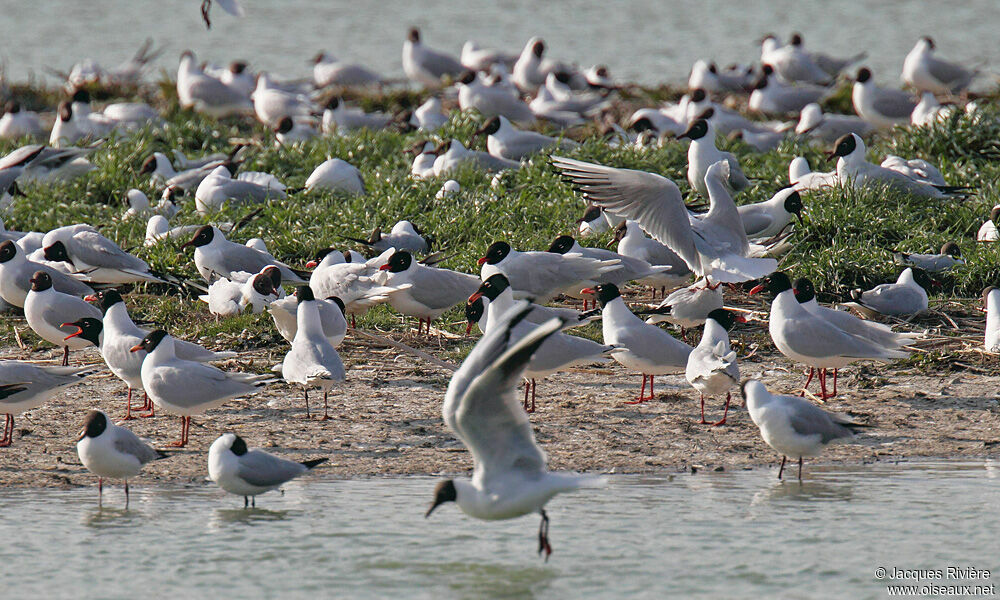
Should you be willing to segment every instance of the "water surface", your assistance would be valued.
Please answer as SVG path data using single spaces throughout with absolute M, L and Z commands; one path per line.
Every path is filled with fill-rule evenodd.
M 211 487 L 134 487 L 131 510 L 123 511 L 120 488 L 106 493 L 103 510 L 97 506 L 96 489 L 0 491 L 0 586 L 24 598 L 147 597 L 221 597 L 480 598 L 535 597 L 543 598 L 700 597 L 884 598 L 886 584 L 875 579 L 876 567 L 941 568 L 951 565 L 1000 571 L 996 513 L 1000 500 L 999 464 L 935 462 L 914 464 L 807 468 L 806 482 L 777 482 L 773 470 L 650 476 L 611 476 L 609 488 L 558 496 L 549 506 L 554 554 L 547 565 L 535 555 L 538 519 L 532 516 L 506 522 L 482 523 L 463 516 L 454 504 L 442 506 L 429 520 L 422 518 L 435 482 L 428 478 L 329 480 L 314 476 L 292 483 L 284 493 L 260 496 L 256 510 L 243 510 L 242 500 Z

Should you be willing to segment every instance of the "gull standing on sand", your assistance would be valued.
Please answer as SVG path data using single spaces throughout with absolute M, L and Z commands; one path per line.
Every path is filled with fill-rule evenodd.
M 715 309 L 707 315 L 701 342 L 690 352 L 685 369 L 685 378 L 700 393 L 701 409 L 701 424 L 722 425 L 726 423 L 731 399 L 730 389 L 741 384 L 736 352 L 731 348 L 728 333 L 735 322 L 745 322 L 744 318 L 724 309 Z M 726 393 L 724 416 L 718 421 L 712 424 L 705 420 L 704 409 L 704 395 L 720 395 Z
M 129 429 L 115 425 L 104 413 L 98 410 L 92 410 L 86 416 L 76 444 L 77 453 L 84 466 L 91 472 L 98 476 L 99 500 L 103 497 L 103 478 L 123 479 L 127 510 L 129 502 L 129 490 L 128 479 L 137 477 L 146 463 L 169 457 L 169 455 L 153 448 L 144 442 Z
M 131 349 L 132 352 L 146 352 L 141 369 L 142 386 L 154 404 L 167 412 L 180 415 L 182 419 L 181 438 L 169 445 L 183 448 L 188 442 L 191 416 L 203 414 L 208 410 L 220 406 L 231 399 L 256 393 L 258 389 L 271 380 L 255 374 L 225 372 L 213 366 L 176 357 L 174 339 L 163 330 L 154 330 L 144 337 L 142 341 Z
M 898 349 L 898 344 L 884 345 L 848 334 L 830 321 L 809 311 L 796 300 L 788 275 L 779 271 L 770 275 L 760 284 L 751 290 L 750 295 L 766 290 L 773 295 L 769 321 L 769 331 L 772 341 L 779 351 L 794 362 L 803 364 L 820 371 L 821 399 L 825 400 L 834 396 L 826 391 L 826 369 L 837 370 L 859 360 L 875 360 L 886 362 L 907 357 L 910 353 Z
M 760 381 L 751 379 L 743 384 L 742 393 L 752 420 L 758 427 L 764 442 L 783 456 L 778 476 L 781 480 L 787 457 L 798 458 L 799 469 L 798 478 L 801 482 L 803 457 L 818 456 L 828 444 L 853 438 L 855 434 L 854 428 L 865 426 L 852 421 L 845 416 L 827 412 L 800 397 L 781 395 L 772 395 Z
M 544 506 L 558 493 L 603 485 L 603 479 L 570 473 L 547 472 L 545 455 L 535 441 L 529 420 L 517 402 L 514 387 L 532 356 L 546 339 L 559 331 L 565 323 L 555 318 L 523 337 L 512 336 L 512 329 L 521 322 L 531 309 L 527 302 L 520 302 L 505 314 L 477 344 L 450 381 L 443 408 L 444 421 L 471 453 L 474 464 L 473 479 L 447 479 L 436 484 L 433 501 L 426 513 L 427 518 L 441 504 L 454 501 L 466 515 L 483 520 L 510 519 L 536 512 L 541 515 L 538 552 L 547 558 L 553 551 L 548 537 L 549 519 Z
M 707 277 L 716 282 L 732 283 L 761 278 L 774 271 L 778 262 L 770 258 L 748 258 L 749 245 L 742 221 L 725 182 L 729 179 L 729 167 L 727 161 L 720 161 L 709 167 L 705 180 L 711 209 L 703 216 L 693 216 L 685 206 L 679 189 L 673 181 L 656 174 L 635 170 L 619 169 L 553 156 L 553 163 L 580 188 L 587 200 L 613 214 L 636 221 L 646 232 L 678 254 L 698 277 Z
M 319 314 L 320 323 L 324 336 L 335 348 L 339 347 L 346 335 L 347 329 L 345 306 L 342 300 L 334 295 L 326 299 L 315 299 Z M 273 302 L 267 307 L 278 331 L 286 341 L 291 342 L 294 338 L 297 331 L 297 316 L 298 298 L 293 294 Z
M 614 360 L 629 370 L 641 372 L 643 378 L 640 395 L 626 404 L 637 404 L 654 399 L 654 376 L 683 373 L 693 349 L 658 327 L 647 323 L 631 312 L 621 297 L 617 286 L 609 283 L 582 290 L 581 293 L 595 294 L 602 307 L 602 317 L 603 337 L 605 344 L 623 348 L 613 354 Z M 647 378 L 649 382 L 649 396 L 644 395 Z
M 255 496 L 276 489 L 328 460 L 324 458 L 309 460 L 300 463 L 283 459 L 259 449 L 249 449 L 242 438 L 232 433 L 226 433 L 215 440 L 210 447 L 208 457 L 208 466 L 209 478 L 220 486 L 225 492 L 244 497 L 244 508 L 255 507 Z
M 323 330 L 319 309 L 310 287 L 302 286 L 297 289 L 296 332 L 291 342 L 291 349 L 286 355 L 282 363 L 273 368 L 289 383 L 297 384 L 303 388 L 306 404 L 307 418 L 310 418 L 308 398 L 308 389 L 317 388 L 323 391 L 324 415 L 321 420 L 329 420 L 328 409 L 328 392 L 338 382 L 343 382 L 346 376 L 344 366 L 340 357 Z
M 39 407 L 63 389 L 81 382 L 87 376 L 94 373 L 96 369 L 91 365 L 75 367 L 38 365 L 14 360 L 1 360 L 0 365 L 0 413 L 5 414 L 5 423 L 2 437 L 0 437 L 0 447 L 11 446 L 14 429 L 14 417 L 25 411 Z
M 25 299 L 23 308 L 26 321 L 31 328 L 39 337 L 63 349 L 62 366 L 68 365 L 69 349 L 83 349 L 89 346 L 89 342 L 68 336 L 73 333 L 73 327 L 64 324 L 86 317 L 101 319 L 101 311 L 79 297 L 59 292 L 53 288 L 51 275 L 44 271 L 36 271 L 31 278 L 31 289 Z
M 271 264 L 280 270 L 283 283 L 302 284 L 303 280 L 285 264 L 274 260 L 270 254 L 227 240 L 221 230 L 214 226 L 206 225 L 199 228 L 191 240 L 182 245 L 181 249 L 191 246 L 195 247 L 194 258 L 196 268 L 206 282 L 213 283 L 217 278 L 234 279 L 240 273 L 258 273 Z

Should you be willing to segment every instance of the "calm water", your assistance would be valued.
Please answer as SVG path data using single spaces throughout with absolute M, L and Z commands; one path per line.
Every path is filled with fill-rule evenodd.
M 989 569 L 1000 579 L 1000 541 L 995 524 L 1000 495 L 1000 463 L 933 463 L 809 469 L 806 483 L 777 482 L 771 470 L 654 477 L 613 476 L 609 488 L 558 497 L 549 507 L 554 554 L 547 565 L 535 556 L 536 517 L 486 524 L 464 517 L 453 504 L 440 508 L 428 521 L 422 517 L 434 483 L 428 478 L 348 480 L 304 479 L 288 487 L 284 496 L 274 493 L 260 497 L 257 510 L 242 510 L 242 500 L 211 488 L 136 488 L 130 511 L 119 510 L 124 496 L 117 489 L 105 496 L 105 508 L 96 507 L 96 489 L 0 491 L 0 588 L 19 597 L 74 598 L 99 597 L 189 597 L 192 589 L 201 597 L 256 598 L 352 597 L 492 598 L 515 597 L 695 597 L 884 598 L 885 584 L 874 579 L 875 567 L 944 568 L 948 565 Z
M 148 36 L 169 48 L 158 64 L 174 71 L 179 52 L 190 47 L 202 58 L 223 63 L 238 57 L 250 60 L 255 67 L 276 71 L 290 77 L 309 74 L 306 60 L 320 49 L 367 64 L 389 75 L 402 76 L 400 54 L 403 36 L 410 25 L 420 25 L 429 44 L 458 53 L 467 39 L 518 53 L 530 36 L 541 35 L 548 41 L 551 57 L 587 65 L 606 63 L 617 78 L 644 82 L 683 81 L 696 58 L 710 58 L 724 64 L 759 59 L 758 38 L 770 31 L 785 36 L 796 29 L 804 34 L 807 46 L 846 56 L 865 49 L 879 82 L 896 83 L 904 56 L 921 35 L 933 35 L 943 55 L 956 59 L 973 58 L 994 67 L 1000 60 L 996 31 L 1000 8 L 996 0 L 965 0 L 961 2 L 869 0 L 865 1 L 775 0 L 764 2 L 649 0 L 625 2 L 499 0 L 460 2 L 442 0 L 363 2 L 343 0 L 242 0 L 248 17 L 236 20 L 214 7 L 212 31 L 206 31 L 200 19 L 199 0 L 176 0 L 168 2 L 46 0 L 38 2 L 0 1 L 0 53 L 10 77 L 20 79 L 47 66 L 67 71 L 78 58 L 91 57 L 108 67 L 128 58 Z

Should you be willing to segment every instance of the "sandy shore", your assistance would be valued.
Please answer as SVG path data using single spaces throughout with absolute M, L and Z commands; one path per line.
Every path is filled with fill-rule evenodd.
M 193 420 L 189 446 L 147 467 L 142 479 L 145 484 L 168 483 L 205 484 L 208 445 L 223 432 L 237 432 L 251 444 L 297 460 L 328 455 L 322 474 L 340 477 L 417 474 L 464 473 L 471 468 L 471 456 L 444 426 L 439 412 L 451 372 L 393 348 L 384 348 L 349 334 L 342 349 L 349 380 L 331 396 L 331 421 L 318 420 L 321 398 L 312 397 L 313 419 L 307 419 L 301 391 L 279 382 L 255 397 L 237 400 Z M 716 428 L 698 424 L 698 396 L 680 375 L 658 378 L 656 400 L 639 405 L 623 404 L 638 392 L 639 378 L 613 363 L 557 374 L 539 383 L 537 411 L 531 417 L 539 441 L 548 454 L 552 469 L 626 473 L 672 470 L 735 468 L 774 464 L 779 458 L 764 444 L 736 394 L 727 424 Z M 853 444 L 833 447 L 820 459 L 827 462 L 864 462 L 919 457 L 982 457 L 1000 455 L 1000 412 L 995 359 L 981 356 L 978 368 L 935 376 L 921 375 L 912 367 L 863 365 L 842 370 L 839 397 L 826 403 L 828 409 L 847 413 L 872 427 Z M 13 446 L 0 449 L 0 484 L 7 486 L 72 486 L 93 484 L 93 477 L 81 466 L 73 443 L 85 411 L 98 407 L 118 419 L 124 414 L 125 386 L 105 370 L 45 405 L 17 417 Z M 761 377 L 772 391 L 791 392 L 802 383 L 802 372 L 773 350 L 766 338 L 765 325 L 756 323 L 736 334 L 748 345 L 741 349 L 742 377 Z M 160 415 L 128 422 L 133 431 L 161 447 L 180 436 L 179 418 Z M 220 366 L 227 369 L 263 369 L 279 361 L 286 348 L 244 354 Z M 449 345 L 394 331 L 393 337 L 440 356 Z M 49 349 L 28 354 L 15 346 L 2 351 L 3 358 L 41 360 L 55 356 Z M 715 397 L 707 402 L 709 420 L 720 418 L 724 399 Z M 73 360 L 100 364 L 96 350 L 73 354 Z

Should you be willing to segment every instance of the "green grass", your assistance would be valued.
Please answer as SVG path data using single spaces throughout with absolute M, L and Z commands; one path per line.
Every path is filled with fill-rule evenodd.
M 357 198 L 323 192 L 298 193 L 283 201 L 274 201 L 235 236 L 235 242 L 261 236 L 276 257 L 300 268 L 322 247 L 348 247 L 342 236 L 366 237 L 375 226 L 386 228 L 406 217 L 435 238 L 439 248 L 453 255 L 442 266 L 477 273 L 476 260 L 492 241 L 504 239 L 520 250 L 545 249 L 557 234 L 574 233 L 584 202 L 541 156 L 533 159 L 518 172 L 508 174 L 501 189 L 491 189 L 491 177 L 467 168 L 451 176 L 463 186 L 459 194 L 442 200 L 434 199 L 442 180 L 414 180 L 409 177 L 410 158 L 401 151 L 423 137 L 422 133 L 369 132 L 343 137 L 325 136 L 295 147 L 274 147 L 268 130 L 247 120 L 214 120 L 179 109 L 165 81 L 156 102 L 165 112 L 164 126 L 112 139 L 92 155 L 98 170 L 67 185 L 23 185 L 27 198 L 19 198 L 5 224 L 11 229 L 43 230 L 78 222 L 105 224 L 101 232 L 149 262 L 154 269 L 196 279 L 191 249 L 183 253 L 177 244 L 165 243 L 150 250 L 142 247 L 145 222 L 121 220 L 124 191 L 135 186 L 154 198 L 159 195 L 137 170 L 149 153 L 179 148 L 190 154 L 230 150 L 233 140 L 259 139 L 244 169 L 272 172 L 290 187 L 302 186 L 313 168 L 328 157 L 340 157 L 361 169 L 369 194 Z M 869 159 L 880 160 L 887 153 L 924 158 L 940 167 L 949 183 L 976 185 L 977 195 L 967 200 L 925 200 L 879 190 L 834 189 L 805 195 L 805 224 L 790 238 L 795 248 L 781 262 L 796 276 L 811 276 L 823 298 L 894 279 L 899 271 L 887 248 L 929 252 L 948 240 L 958 241 L 968 264 L 941 278 L 943 286 L 935 291 L 942 297 L 971 297 L 1000 280 L 1000 245 L 974 243 L 976 231 L 997 200 L 999 126 L 996 113 L 988 110 L 977 122 L 964 115 L 933 127 L 899 129 L 880 135 L 870 144 Z M 216 323 L 205 305 L 178 296 L 175 290 L 157 289 L 130 295 L 128 301 L 135 313 L 187 336 L 235 339 L 245 331 L 265 333 L 239 339 L 245 347 L 273 345 L 279 341 L 268 316 L 242 316 Z M 790 140 L 768 155 L 755 154 L 741 142 L 719 142 L 739 155 L 747 173 L 762 179 L 736 198 L 739 204 L 765 200 L 787 183 L 787 166 L 793 156 L 804 155 L 816 171 L 830 169 L 819 148 Z M 686 191 L 686 144 L 670 142 L 658 150 L 612 149 L 593 136 L 567 155 L 614 166 L 653 171 L 672 178 Z M 475 114 L 456 114 L 437 138 L 456 138 L 484 150 L 485 139 L 469 139 L 482 120 Z M 228 209 L 210 218 L 198 215 L 189 196 L 171 225 L 238 220 L 249 211 L 245 208 Z M 422 99 L 407 91 L 365 99 L 366 107 L 392 110 L 416 104 Z M 384 329 L 400 328 L 400 318 L 382 306 L 363 318 L 359 325 Z M 441 319 L 453 333 L 461 333 L 461 313 L 456 309 Z M 672 90 L 664 88 L 629 94 L 638 99 L 673 97 Z M 25 88 L 18 92 L 38 105 L 54 94 Z M 20 144 L 1 142 L 0 152 L 5 153 Z M 607 234 L 584 244 L 605 245 Z M 598 328 L 586 334 L 599 337 Z

